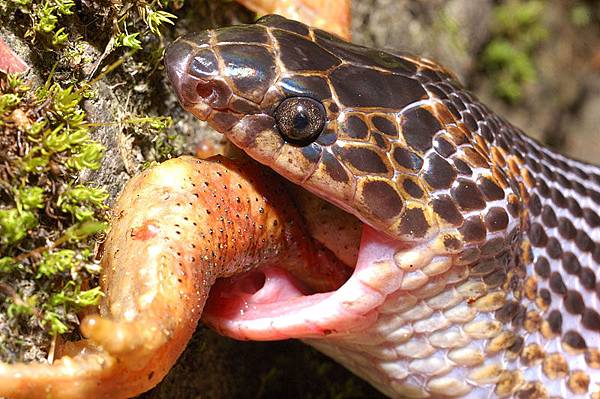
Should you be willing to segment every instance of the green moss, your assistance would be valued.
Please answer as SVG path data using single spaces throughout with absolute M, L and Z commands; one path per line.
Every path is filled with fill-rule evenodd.
M 5 14 L 11 13 L 18 11 L 29 16 L 31 23 L 25 35 L 35 40 L 39 37 L 55 46 L 63 45 L 69 39 L 63 27 L 58 27 L 60 21 L 74 13 L 75 3 L 73 0 L 46 0 L 39 2 L 28 0 L 2 0 L 0 3 L 0 13 Z
M 72 86 L 63 87 L 49 78 L 45 85 L 33 91 L 16 76 L 0 77 L 0 98 L 10 99 L 2 102 L 0 138 L 7 154 L 0 181 L 0 252 L 3 256 L 0 262 L 0 311 L 7 315 L 11 331 L 3 331 L 0 357 L 10 360 L 19 360 L 22 346 L 29 341 L 23 337 L 33 334 L 32 330 L 55 335 L 74 331 L 77 326 L 76 312 L 87 306 L 96 304 L 100 296 L 99 288 L 86 289 L 97 276 L 99 269 L 93 256 L 93 235 L 105 229 L 107 194 L 104 190 L 77 182 L 77 172 L 87 168 L 98 168 L 104 149 L 100 144 L 91 139 L 85 113 L 80 106 L 85 88 L 77 90 Z
M 570 11 L 570 20 L 572 24 L 578 27 L 584 27 L 590 24 L 592 20 L 592 11 L 588 5 L 584 3 L 580 2 L 575 2 L 575 4 L 571 6 Z
M 113 15 L 110 22 L 113 26 L 111 41 L 116 49 L 121 46 L 137 49 L 142 48 L 140 39 L 144 38 L 150 35 L 160 35 L 160 28 L 165 24 L 172 24 L 176 16 L 161 9 L 167 7 L 180 8 L 184 2 L 170 0 L 152 1 L 148 2 L 131 0 L 130 1 L 110 2 L 104 6 L 106 10 L 106 15 Z M 17 12 L 28 16 L 30 23 L 25 35 L 35 41 L 39 39 L 54 48 L 60 47 L 68 43 L 70 36 L 67 26 L 75 11 L 75 0 L 46 0 L 42 1 L 24 0 L 0 0 L 0 15 L 7 15 Z M 117 24 L 111 23 L 116 19 Z
M 160 36 L 163 26 L 173 24 L 174 16 L 164 8 L 181 8 L 181 1 L 131 0 L 116 2 L 102 0 L 85 4 L 76 14 L 74 0 L 0 0 L 0 17 L 35 48 L 36 72 L 48 76 L 46 83 L 33 88 L 18 75 L 0 75 L 0 145 L 4 150 L 0 165 L 0 361 L 42 360 L 54 336 L 62 333 L 77 337 L 78 313 L 83 307 L 96 305 L 102 294 L 97 286 L 99 269 L 95 251 L 96 237 L 106 229 L 108 209 L 105 203 L 109 195 L 103 188 L 80 182 L 81 172 L 99 169 L 104 155 L 104 146 L 92 138 L 93 129 L 107 124 L 90 122 L 81 104 L 85 99 L 95 99 L 97 82 L 104 80 L 117 88 L 113 94 L 128 104 L 112 123 L 112 128 L 137 137 L 136 145 L 153 147 L 151 159 L 160 160 L 171 157 L 175 135 L 170 133 L 172 122 L 168 117 L 149 115 L 151 90 L 140 90 L 160 66 L 165 45 Z M 83 37 L 82 32 L 91 32 L 85 11 L 94 12 L 93 36 Z M 100 57 L 91 49 L 106 46 Z
M 510 103 L 518 103 L 522 98 L 524 85 L 537 81 L 537 71 L 534 59 L 534 52 L 548 35 L 548 30 L 543 20 L 544 2 L 540 0 L 514 0 L 497 6 L 494 11 L 492 25 L 492 38 L 483 51 L 481 57 L 481 63 L 493 82 L 496 95 Z

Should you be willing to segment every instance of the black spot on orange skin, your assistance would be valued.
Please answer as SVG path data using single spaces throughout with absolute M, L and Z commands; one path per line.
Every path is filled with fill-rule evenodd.
M 456 201 L 460 208 L 467 210 L 472 210 L 483 209 L 485 206 L 485 202 L 481 193 L 477 187 L 472 181 L 464 179 L 458 179 L 457 183 L 451 190 L 451 194 L 455 201 Z
M 366 173 L 371 173 L 380 174 L 389 172 L 386 165 L 378 154 L 370 148 L 366 147 L 356 147 L 352 146 L 346 147 L 341 147 L 334 146 L 333 151 L 338 157 L 346 162 L 359 171 Z
M 421 238 L 425 236 L 430 227 L 422 209 L 420 208 L 408 208 L 405 212 L 401 219 L 399 227 L 399 233 L 405 235 L 417 238 Z
M 443 194 L 438 197 L 433 199 L 432 204 L 434 212 L 440 216 L 444 220 L 456 226 L 461 225 L 463 221 L 463 217 L 450 196 Z
M 346 120 L 342 126 L 342 131 L 344 131 L 349 137 L 359 139 L 365 139 L 368 135 L 369 131 L 368 127 L 364 121 L 359 117 L 355 115 L 350 115 Z
M 346 183 L 349 181 L 349 177 L 347 173 L 341 163 L 332 154 L 327 151 L 325 151 L 322 158 L 322 162 L 325 168 L 325 171 L 334 181 L 342 183 Z
M 417 108 L 417 109 L 409 111 L 402 115 L 401 122 L 401 131 L 405 140 L 410 147 L 418 151 L 425 152 L 431 148 L 433 137 L 441 128 L 439 121 L 428 111 L 422 108 Z
M 412 151 L 400 147 L 394 148 L 393 154 L 394 160 L 401 166 L 405 168 L 416 172 L 420 170 L 423 164 L 422 158 Z
M 425 171 L 423 175 L 426 182 L 434 189 L 438 189 L 449 188 L 452 184 L 456 177 L 456 170 L 445 160 L 436 153 L 432 153 L 427 157 L 428 163 Z
M 362 195 L 362 199 L 364 204 L 371 212 L 374 216 L 383 220 L 388 220 L 394 218 L 402 211 L 403 205 L 401 198 L 395 190 L 387 183 L 383 181 L 370 181 L 363 184 Z

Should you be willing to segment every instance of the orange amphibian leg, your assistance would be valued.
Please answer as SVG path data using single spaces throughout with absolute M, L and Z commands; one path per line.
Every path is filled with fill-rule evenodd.
M 262 265 L 277 264 L 284 267 L 298 279 L 316 291 L 334 289 L 340 286 L 348 276 L 348 271 L 320 251 L 308 240 L 298 216 L 282 186 L 267 173 L 250 163 L 236 164 L 221 157 L 206 161 L 183 156 L 152 168 L 131 179 L 114 206 L 111 229 L 104 244 L 102 286 L 106 295 L 100 307 L 100 314 L 83 319 L 81 330 L 87 340 L 68 344 L 60 350 L 66 355 L 51 364 L 0 364 L 0 396 L 15 398 L 131 397 L 149 389 L 161 381 L 183 350 L 196 326 L 211 286 L 217 278 L 240 273 Z

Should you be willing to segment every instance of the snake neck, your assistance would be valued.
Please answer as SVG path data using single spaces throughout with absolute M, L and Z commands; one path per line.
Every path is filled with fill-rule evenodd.
M 600 261 L 600 217 L 597 212 L 600 202 L 600 168 L 589 164 L 571 159 L 547 149 L 524 135 L 518 135 L 513 142 L 512 153 L 522 158 L 524 171 L 522 181 L 529 180 L 523 215 L 524 225 L 520 257 L 526 269 L 528 278 L 525 284 L 535 296 L 530 298 L 530 308 L 538 309 L 543 319 L 541 333 L 547 341 L 559 341 L 566 352 L 574 354 L 583 353 L 587 364 L 598 367 L 591 359 L 597 357 L 600 337 L 600 316 L 597 311 L 600 288 L 596 275 Z
M 447 75 L 432 81 L 422 80 L 432 97 L 440 101 L 451 114 L 471 132 L 470 146 L 484 152 L 490 161 L 490 168 L 508 183 L 505 189 L 503 206 L 509 217 L 520 220 L 511 230 L 510 223 L 504 234 L 514 245 L 504 252 L 510 259 L 505 268 L 507 276 L 502 285 L 523 307 L 512 321 L 518 331 L 524 327 L 528 312 L 541 319 L 540 328 L 543 342 L 556 341 L 573 352 L 586 352 L 596 354 L 599 346 L 600 316 L 595 309 L 599 309 L 600 288 L 596 275 L 600 261 L 600 168 L 583 162 L 571 159 L 544 147 L 486 107 Z
M 508 295 L 505 304 L 495 312 L 494 318 L 506 324 L 516 338 L 507 351 L 505 369 L 514 370 L 510 381 L 522 378 L 525 384 L 519 392 L 577 397 L 597 391 L 600 381 L 600 319 L 599 310 L 600 286 L 596 275 L 600 262 L 600 167 L 572 159 L 546 148 L 491 112 L 486 116 L 493 133 L 477 130 L 490 149 L 490 160 L 498 163 L 497 153 L 501 155 L 501 164 L 514 194 L 519 199 L 515 203 L 505 202 L 508 214 L 518 213 L 519 223 L 518 231 L 514 235 L 518 244 L 504 254 L 511 259 L 505 262 L 506 277 L 500 287 Z

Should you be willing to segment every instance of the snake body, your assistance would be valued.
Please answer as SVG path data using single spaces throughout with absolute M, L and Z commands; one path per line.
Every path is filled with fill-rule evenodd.
M 354 274 L 338 291 L 309 295 L 291 289 L 274 305 L 245 297 L 245 313 L 221 315 L 217 303 L 209 306 L 207 320 L 227 335 L 244 339 L 301 338 L 333 357 L 391 397 L 600 397 L 599 304 L 600 290 L 596 275 L 600 258 L 600 168 L 568 158 L 547 149 L 483 105 L 444 68 L 426 59 L 357 46 L 322 31 L 278 16 L 266 16 L 253 25 L 224 28 L 184 36 L 171 45 L 165 56 L 168 73 L 183 106 L 221 132 L 249 155 L 295 183 L 358 217 L 365 225 L 360 253 Z

